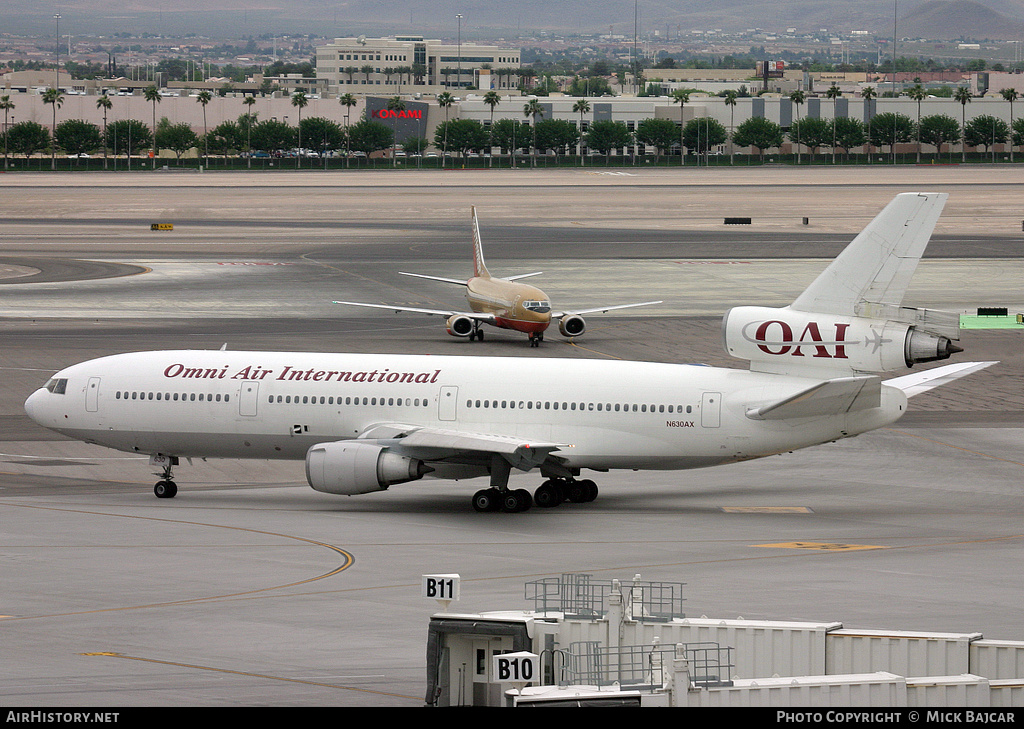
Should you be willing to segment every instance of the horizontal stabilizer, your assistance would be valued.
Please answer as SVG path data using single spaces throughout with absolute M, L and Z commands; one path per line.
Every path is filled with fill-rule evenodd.
M 467 280 L 459 280 L 450 278 L 407 272 L 398 272 L 402 275 L 421 278 L 436 281 L 447 283 L 460 286 L 467 286 Z
M 918 395 L 995 364 L 997 362 L 992 361 L 988 362 L 974 362 L 951 364 L 886 380 L 885 384 L 902 390 L 908 398 Z
M 875 376 L 860 376 L 856 377 L 846 377 L 820 382 L 804 390 L 777 402 L 747 410 L 747 417 L 756 420 L 778 420 L 835 415 L 878 407 L 881 400 L 881 379 Z

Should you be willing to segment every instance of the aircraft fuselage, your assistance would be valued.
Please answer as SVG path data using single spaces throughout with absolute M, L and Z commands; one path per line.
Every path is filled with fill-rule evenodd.
M 542 333 L 551 325 L 550 305 L 544 292 L 533 286 L 495 278 L 473 277 L 467 281 L 466 298 L 473 312 L 493 315 L 495 326 L 531 334 Z
M 778 421 L 757 421 L 746 417 L 749 407 L 802 391 L 813 380 L 714 367 L 639 362 L 444 356 L 206 351 L 160 351 L 108 356 L 75 365 L 60 372 L 27 399 L 26 412 L 40 425 L 80 440 L 130 452 L 176 456 L 302 460 L 315 443 L 353 439 L 382 425 L 417 426 L 565 444 L 553 454 L 568 469 L 677 469 L 703 467 L 779 453 L 856 434 L 894 422 L 905 412 L 906 398 L 900 390 L 883 386 L 882 406 L 844 415 Z

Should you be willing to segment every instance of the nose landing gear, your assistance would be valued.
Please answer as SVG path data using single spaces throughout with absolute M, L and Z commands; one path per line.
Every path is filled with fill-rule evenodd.
M 157 454 L 150 457 L 150 465 L 161 467 L 161 471 L 158 475 L 162 478 L 154 485 L 154 493 L 157 498 L 174 498 L 177 493 L 177 486 L 173 480 L 172 468 L 178 464 L 178 458 L 175 456 L 165 456 L 161 454 Z

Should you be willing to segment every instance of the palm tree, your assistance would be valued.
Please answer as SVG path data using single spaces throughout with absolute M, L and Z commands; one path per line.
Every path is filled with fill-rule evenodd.
M 842 92 L 834 82 L 826 93 L 827 97 L 833 101 L 832 128 L 833 135 L 832 154 L 832 164 L 835 165 L 836 135 L 836 126 L 835 122 L 836 116 L 836 100 L 842 96 Z
M 204 126 L 204 167 L 209 167 L 208 156 L 208 144 L 206 139 L 207 131 L 206 105 L 211 101 L 212 97 L 211 92 L 204 90 L 197 95 L 197 103 L 201 104 L 203 108 Z
M 291 95 L 291 102 L 292 106 L 296 107 L 298 112 L 298 151 L 296 155 L 296 161 L 297 169 L 301 167 L 302 148 L 301 129 L 301 117 L 302 109 L 308 105 L 309 101 L 304 91 L 300 90 Z
M 104 92 L 101 96 L 98 97 L 96 104 L 97 108 L 103 109 L 103 127 L 104 149 L 104 169 L 107 170 L 107 138 L 106 134 L 107 130 L 107 116 L 108 112 L 112 107 L 112 102 L 108 95 Z
M 492 90 L 485 93 L 482 98 L 483 102 L 490 107 L 490 125 L 489 129 L 492 139 L 491 147 L 493 153 L 493 128 L 494 122 L 493 118 L 495 106 L 500 103 L 501 99 L 500 94 Z M 492 166 L 493 154 L 488 156 L 488 166 Z
M 966 123 L 965 119 L 966 111 L 966 104 L 971 102 L 972 96 L 968 88 L 960 85 L 954 93 L 954 99 L 962 104 L 962 122 L 961 126 L 962 142 L 962 162 L 966 162 L 966 140 L 965 131 Z
M 446 91 L 437 95 L 436 99 L 439 106 L 445 110 L 445 122 L 444 137 L 442 155 L 442 170 L 446 166 L 447 156 L 447 140 L 448 124 L 449 108 L 454 102 L 454 96 L 450 93 Z
M 680 103 L 680 151 L 681 167 L 684 163 L 684 159 L 683 150 L 684 146 L 683 141 L 684 134 L 683 132 L 685 124 L 684 119 L 684 106 L 689 100 L 690 92 L 682 89 L 678 89 L 672 92 L 672 103 Z
M 731 141 L 732 133 L 733 135 L 735 129 L 734 124 L 734 114 L 737 103 L 738 93 L 734 90 L 729 90 L 725 92 L 724 103 L 730 107 L 730 128 L 729 132 L 730 136 L 730 164 L 734 164 L 734 146 Z
M 797 164 L 799 165 L 801 161 L 800 145 L 799 134 L 800 130 L 799 121 L 799 108 L 801 104 L 805 103 L 806 95 L 802 90 L 795 90 L 789 94 L 790 101 L 796 106 L 797 112 L 797 120 L 798 124 L 796 144 L 797 146 Z M 813 148 L 812 150 L 812 156 L 811 165 L 814 165 L 813 154 Z
M 346 167 L 349 167 L 350 149 L 349 119 L 352 106 L 357 105 L 358 101 L 354 95 L 350 93 L 346 93 L 338 97 L 339 103 L 346 108 L 345 114 L 346 138 Z
M 583 166 L 585 161 L 585 157 L 583 154 L 583 115 L 589 112 L 591 108 L 590 104 L 584 97 L 573 104 L 572 111 L 580 113 L 579 133 L 580 131 L 580 154 L 581 166 Z
M 0 98 L 0 109 L 2 109 L 4 113 L 4 170 L 8 169 L 8 145 L 7 136 L 9 112 L 14 109 L 16 105 L 10 99 L 10 95 L 5 95 Z
M 53 88 L 48 88 L 43 95 L 43 102 L 47 104 L 51 104 L 53 108 L 53 122 L 51 148 L 51 170 L 55 170 L 55 160 L 56 138 L 55 132 L 56 124 L 56 111 L 62 104 L 64 98 L 59 89 Z
M 531 150 L 531 166 L 536 167 L 536 125 L 538 116 L 543 116 L 544 110 L 540 102 L 535 98 L 524 105 L 524 116 L 529 117 L 533 116 L 533 142 Z
M 391 116 L 393 120 L 392 124 L 393 128 L 392 163 L 393 167 L 397 165 L 396 153 L 397 151 L 397 122 L 398 114 L 406 109 L 404 101 L 400 96 L 393 96 L 387 102 L 386 107 L 388 111 L 393 112 Z
M 865 105 L 870 109 L 870 103 L 876 96 L 876 90 L 872 87 L 868 86 L 862 88 L 861 93 L 862 97 L 865 101 Z M 866 126 L 867 130 L 867 139 L 870 140 L 871 134 L 871 123 L 872 115 L 868 114 L 867 122 Z M 865 143 L 869 165 L 871 160 L 870 151 L 870 142 Z
M 161 98 L 158 90 L 155 85 L 151 85 L 144 90 L 144 98 L 152 103 L 152 130 L 153 134 L 152 151 L 152 168 L 156 169 L 156 124 L 155 120 L 156 104 L 161 102 Z
M 251 169 L 251 158 L 252 160 L 251 145 L 252 114 L 251 107 L 256 103 L 255 96 L 246 96 L 242 102 L 247 108 L 246 112 L 247 152 L 247 168 Z
M 1014 121 L 1013 104 L 1018 97 L 1018 92 L 1012 88 L 1005 88 L 1000 91 L 1002 97 L 1010 104 L 1010 127 L 1011 131 L 1010 142 L 1010 161 L 1014 162 L 1014 149 L 1012 132 Z
M 921 137 L 920 133 L 921 117 L 921 103 L 928 95 L 926 91 L 921 84 L 917 84 L 907 91 L 907 96 L 917 102 L 917 116 L 916 147 L 917 145 L 916 160 L 918 165 L 921 161 Z

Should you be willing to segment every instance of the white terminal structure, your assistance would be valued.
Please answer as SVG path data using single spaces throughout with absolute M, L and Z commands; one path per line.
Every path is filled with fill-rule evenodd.
M 534 609 L 475 613 L 441 612 L 430 617 L 427 645 L 427 704 L 433 706 L 498 706 L 777 707 L 1024 707 L 1024 641 L 986 640 L 980 632 L 936 633 L 915 631 L 847 629 L 838 621 L 794 622 L 688 617 L 683 613 L 683 584 L 645 581 L 638 574 L 630 580 L 598 580 L 586 574 L 568 574 L 526 583 L 525 597 Z
M 469 87 L 484 90 L 515 90 L 519 84 L 520 48 L 427 39 L 420 35 L 399 35 L 394 37 L 368 38 L 364 36 L 339 38 L 316 49 L 317 79 L 326 79 L 329 93 L 387 94 L 407 92 L 435 93 L 446 90 L 454 94 Z

